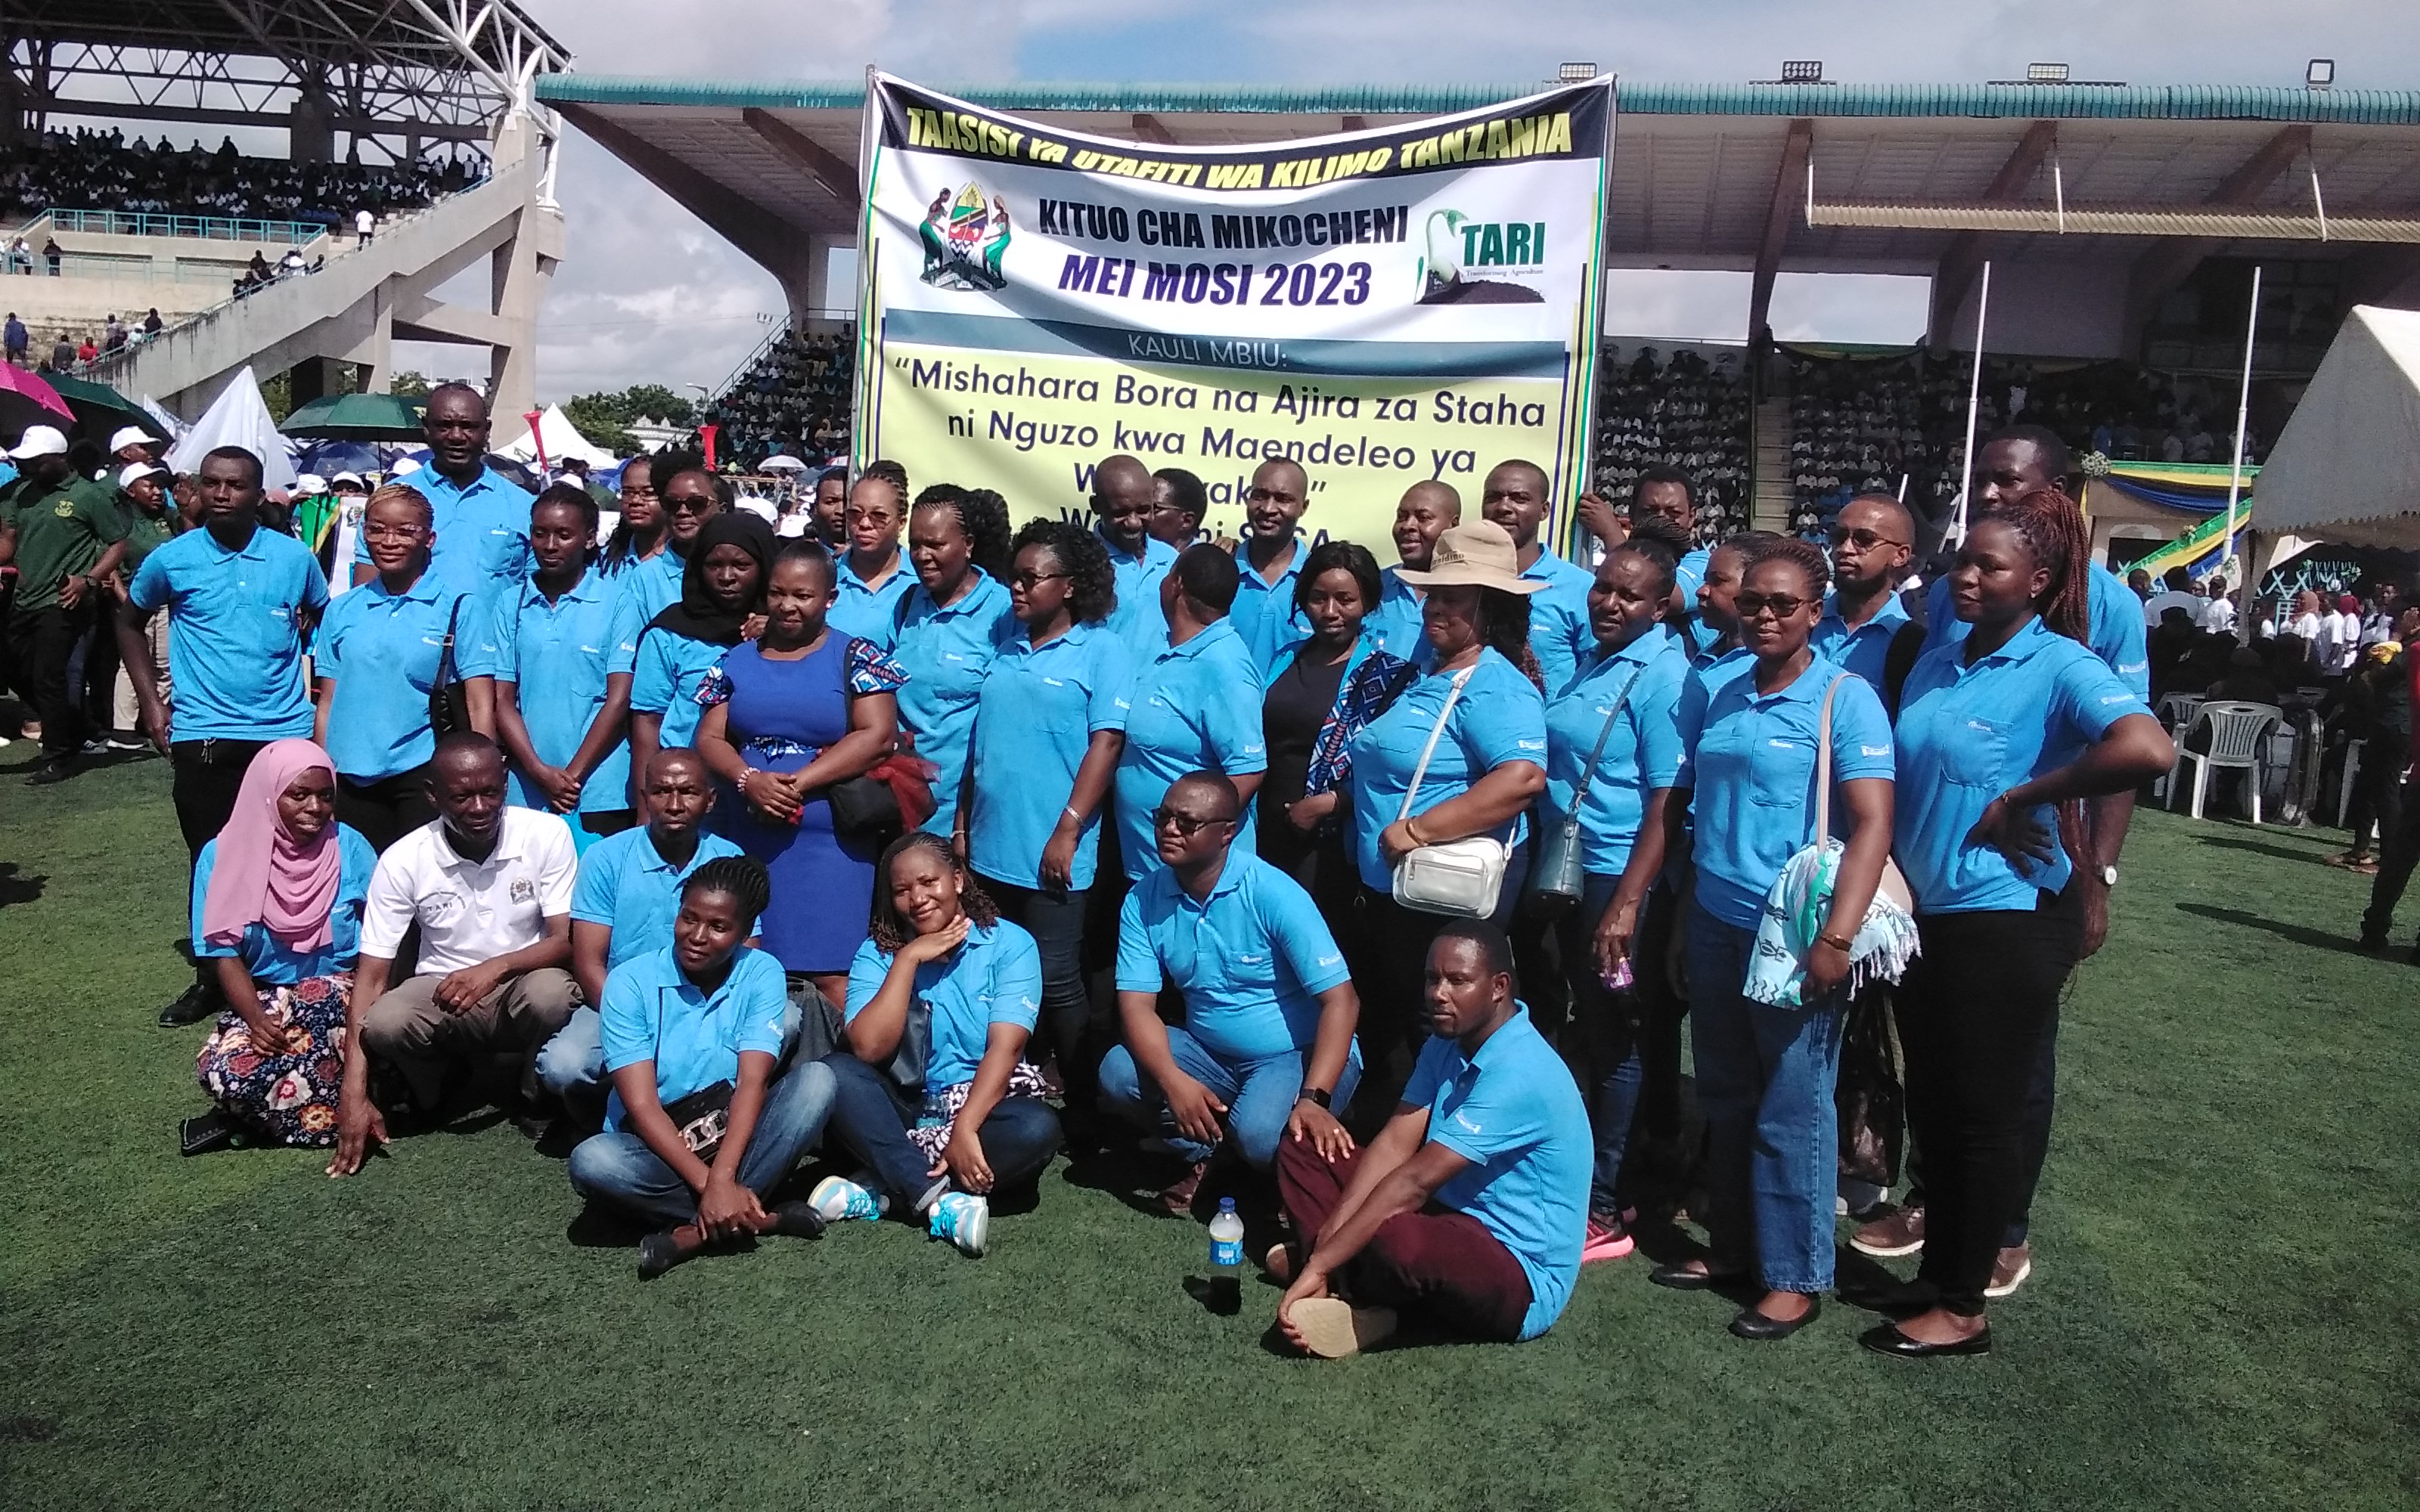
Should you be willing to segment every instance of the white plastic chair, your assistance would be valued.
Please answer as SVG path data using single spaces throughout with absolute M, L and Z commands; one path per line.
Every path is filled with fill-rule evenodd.
M 2283 711 L 2275 705 L 2225 701 L 2205 702 L 2180 744 L 2180 759 L 2194 764 L 2190 816 L 2201 819 L 2210 771 L 2215 768 L 2247 772 L 2251 822 L 2260 824 L 2259 769 L 2267 735 L 2283 720 Z M 2184 749 L 2194 733 L 2207 728 L 2209 734 L 2206 749 Z
M 2154 715 L 2172 738 L 2180 741 L 2206 699 L 2204 695 L 2172 692 L 2161 697 Z M 2169 771 L 2155 781 L 2153 795 L 2170 808 L 2174 808 L 2173 795 L 2182 765 L 2180 753 Z

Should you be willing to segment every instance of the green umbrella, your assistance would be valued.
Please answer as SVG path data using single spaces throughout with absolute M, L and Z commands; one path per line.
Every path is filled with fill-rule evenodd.
M 96 444 L 104 444 L 120 427 L 134 426 L 158 442 L 168 440 L 160 423 L 115 390 L 101 383 L 56 374 L 48 376 L 48 381 L 75 416 L 78 430 Z
M 308 440 L 420 440 L 424 436 L 419 406 L 411 400 L 389 394 L 349 393 L 320 397 L 295 409 L 279 428 L 289 437 Z

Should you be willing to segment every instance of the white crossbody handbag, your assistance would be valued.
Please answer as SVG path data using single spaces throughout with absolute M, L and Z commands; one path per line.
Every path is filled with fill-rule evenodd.
M 1424 912 L 1461 918 L 1489 918 L 1497 911 L 1509 860 L 1509 847 L 1492 837 L 1481 836 L 1419 846 L 1396 864 L 1390 880 L 1393 898 L 1401 906 Z M 1412 818 L 1412 806 L 1462 690 L 1475 671 L 1475 666 L 1457 674 L 1415 770 L 1397 821 Z

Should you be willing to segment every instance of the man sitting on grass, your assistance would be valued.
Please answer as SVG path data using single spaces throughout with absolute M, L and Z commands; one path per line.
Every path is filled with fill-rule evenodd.
M 1321 1358 L 1342 1358 L 1391 1335 L 1403 1310 L 1465 1337 L 1512 1342 L 1543 1335 L 1568 1303 L 1579 1267 L 1591 1171 L 1590 1126 L 1573 1077 L 1512 995 L 1509 946 L 1500 931 L 1481 920 L 1456 920 L 1438 932 L 1426 959 L 1425 997 L 1434 1028 L 1390 1121 L 1365 1150 L 1335 1157 L 1308 1140 L 1281 1143 L 1276 1164 L 1282 1205 L 1306 1258 L 1280 1245 L 1266 1257 L 1270 1272 L 1289 1287 L 1278 1309 L 1278 1327 L 1294 1346 Z
M 688 747 L 659 748 L 644 773 L 644 825 L 597 841 L 580 859 L 571 904 L 571 970 L 587 1006 L 577 1009 L 563 1029 L 546 1042 L 535 1060 L 535 1075 L 542 1088 L 563 1100 L 566 1113 L 590 1133 L 601 1126 L 608 1090 L 600 1014 L 608 971 L 672 945 L 681 889 L 696 870 L 717 857 L 741 855 L 738 845 L 702 828 L 715 803 L 715 786 L 703 760 Z
M 568 966 L 576 856 L 569 826 L 556 815 L 504 805 L 505 765 L 501 748 L 484 735 L 461 732 L 440 740 L 429 766 L 428 796 L 441 817 L 403 836 L 380 857 L 369 887 L 349 1020 L 336 1152 L 330 1175 L 351 1176 L 388 1132 L 369 1088 L 372 1062 L 396 1075 L 412 1114 L 429 1118 L 442 1107 L 450 1072 L 489 1072 L 505 1061 L 517 1064 L 527 1087 L 529 1059 L 568 1019 L 582 998 Z M 421 935 L 416 974 L 389 988 L 405 932 L 416 922 Z
M 1350 1155 L 1354 1142 L 1338 1121 L 1362 1070 L 1355 1038 L 1359 1002 L 1334 938 L 1307 890 L 1277 868 L 1233 846 L 1242 803 L 1224 775 L 1196 770 L 1170 784 L 1151 818 L 1162 869 L 1139 881 L 1123 904 L 1116 985 L 1125 1042 L 1108 1053 L 1099 1071 L 1103 1106 L 1154 1129 L 1188 1164 L 1186 1173 L 1160 1196 L 1169 1212 L 1188 1212 L 1209 1160 L 1227 1135 L 1249 1165 L 1265 1170 L 1287 1137 L 1339 1156 Z M 1164 1024 L 1156 1006 L 1164 970 L 1179 986 L 1187 1007 L 1184 1027 Z

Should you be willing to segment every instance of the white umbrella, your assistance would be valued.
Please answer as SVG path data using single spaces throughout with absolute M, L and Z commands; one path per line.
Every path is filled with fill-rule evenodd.
M 807 464 L 794 456 L 784 454 L 767 458 L 760 466 L 759 471 L 769 473 L 778 472 L 801 472 L 807 470 Z
M 224 446 L 241 446 L 262 461 L 264 488 L 272 492 L 292 489 L 298 474 L 287 450 L 287 440 L 278 432 L 263 400 L 253 369 L 247 366 L 230 379 L 204 414 L 179 438 L 167 455 L 167 464 L 178 472 L 194 472 L 206 453 Z

